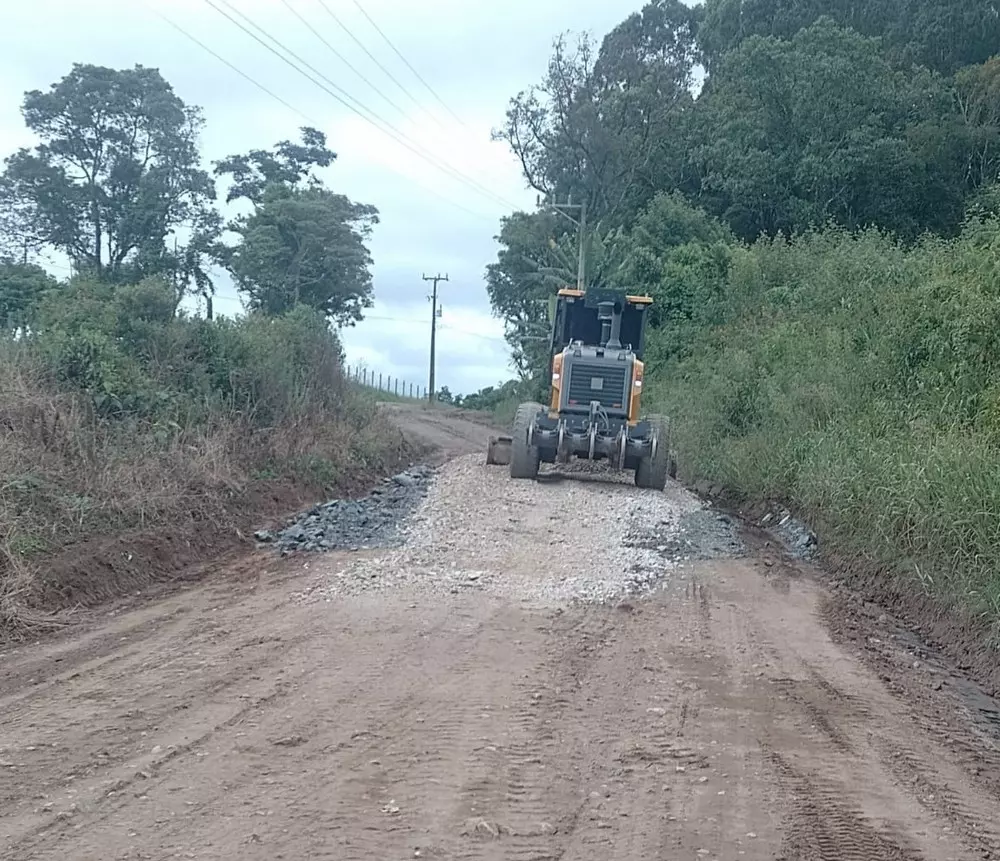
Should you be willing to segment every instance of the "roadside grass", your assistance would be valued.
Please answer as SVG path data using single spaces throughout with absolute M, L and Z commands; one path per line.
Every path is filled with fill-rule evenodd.
M 492 406 L 490 411 L 498 425 L 505 428 L 512 426 L 514 418 L 521 401 L 516 398 L 505 398 Z
M 781 501 L 806 517 L 833 555 L 862 561 L 899 589 L 931 596 L 990 625 L 995 644 L 1000 640 L 1000 269 L 1000 233 L 995 222 L 971 222 L 961 236 L 951 240 L 929 239 L 910 249 L 874 232 L 853 235 L 833 230 L 734 251 L 722 313 L 712 324 L 690 331 L 680 350 L 650 373 L 650 399 L 672 416 L 683 476 L 720 483 L 743 500 Z
M 121 538 L 126 544 L 106 552 L 127 551 L 127 536 L 162 536 L 166 553 L 197 535 L 222 547 L 252 527 L 255 518 L 274 514 L 276 506 L 358 487 L 404 462 L 410 450 L 399 431 L 369 398 L 361 397 L 340 373 L 339 345 L 324 323 L 301 311 L 277 320 L 207 321 L 137 315 L 127 301 L 120 316 L 93 314 L 69 321 L 66 314 L 43 319 L 36 334 L 19 340 L 0 339 L 0 633 L 11 634 L 35 626 L 71 592 L 73 602 L 87 603 L 91 596 L 106 595 L 110 565 L 103 564 L 98 546 L 92 567 L 81 573 L 72 558 L 99 538 Z M 158 559 L 135 575 L 156 580 Z M 62 578 L 64 569 L 74 568 L 72 584 Z

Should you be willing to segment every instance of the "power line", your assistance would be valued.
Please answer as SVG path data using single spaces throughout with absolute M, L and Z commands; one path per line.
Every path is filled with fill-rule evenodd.
M 218 6 L 214 0 L 203 1 L 288 65 L 325 91 L 338 102 L 433 166 L 472 187 L 506 207 L 516 211 L 517 206 L 505 200 L 480 183 L 445 164 L 439 162 L 422 147 L 409 143 L 405 136 L 310 64 L 254 22 L 246 15 L 233 7 L 229 0 L 218 0 L 225 6 L 277 45 L 286 53 L 320 77 L 329 87 L 314 78 Z M 355 103 L 358 107 L 351 105 L 346 100 Z M 453 201 L 448 201 L 455 205 L 465 209 Z M 343 96 L 338 95 L 334 90 L 339 91 Z M 369 113 L 374 120 L 364 114 Z
M 149 11 L 154 13 L 179 32 L 229 68 L 316 128 L 321 125 L 316 119 L 304 113 L 239 68 L 219 54 L 210 47 L 148 4 L 144 4 Z M 479 212 L 472 210 L 433 190 L 424 188 L 432 195 L 466 213 L 480 219 L 492 221 L 492 219 Z M 300 69 L 262 42 L 261 44 L 301 74 L 305 76 L 324 89 L 321 85 Z M 229 18 L 222 10 L 215 8 L 218 12 Z M 256 39 L 253 34 L 241 27 L 249 35 Z M 238 26 L 238 22 L 232 21 Z
M 440 329 L 450 331 L 487 341 L 508 344 L 507 340 L 500 336 L 483 335 L 483 334 L 453 326 L 443 322 Z
M 148 11 L 158 16 L 169 25 L 254 86 L 280 103 L 294 113 L 314 126 L 320 125 L 316 120 L 310 117 L 230 62 L 207 45 L 158 10 L 149 5 L 144 3 Z
M 356 75 L 376 93 L 383 98 L 386 102 L 400 113 L 405 115 L 405 111 L 351 64 L 305 17 L 290 4 L 289 0 L 281 0 L 282 4 L 321 42 Z
M 453 325 L 443 321 L 440 325 L 440 329 L 458 333 L 466 336 L 473 337 L 488 341 L 507 344 L 507 339 L 501 336 L 486 335 Z M 404 318 L 388 316 L 365 314 L 361 322 L 368 321 L 404 323 L 421 326 L 425 325 L 423 321 L 410 318 Z
M 354 4 L 391 49 L 442 106 L 460 125 L 465 125 L 455 112 L 451 109 L 431 86 L 397 48 L 364 8 L 358 0 L 353 0 Z
M 447 131 L 447 127 L 438 117 L 435 113 L 425 107 L 395 75 L 381 63 L 378 59 L 343 21 L 332 10 L 326 0 L 316 0 L 332 19 L 361 49 L 384 74 L 410 99 L 420 112 L 432 121 L 439 129 Z M 389 40 L 365 11 L 361 8 L 362 12 L 384 39 Z M 414 73 L 425 85 L 429 87 L 414 69 L 410 66 Z M 460 125 L 467 128 L 464 122 L 456 116 Z M 506 205 L 510 206 L 509 201 L 504 201 Z M 393 50 L 400 53 L 389 43 Z M 287 3 L 289 0 L 281 0 Z M 405 56 L 402 61 L 406 62 Z M 440 100 L 436 93 L 434 95 Z
M 334 12 L 325 0 L 316 0 L 331 18 L 358 46 L 369 58 L 416 106 L 424 111 L 433 121 L 443 128 L 439 119 L 430 112 L 423 109 L 419 101 L 398 79 L 391 71 L 386 68 L 353 32 Z

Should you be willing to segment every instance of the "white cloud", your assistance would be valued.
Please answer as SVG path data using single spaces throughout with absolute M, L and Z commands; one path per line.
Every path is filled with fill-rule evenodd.
M 386 304 L 377 302 L 367 318 L 355 327 L 345 329 L 342 334 L 348 365 L 364 366 L 368 371 L 423 387 L 428 384 L 431 304 L 423 302 L 394 303 Z M 482 310 L 465 306 L 452 306 L 444 299 L 436 337 L 436 377 L 438 386 L 446 386 L 454 393 L 469 393 L 510 378 L 509 351 L 503 339 L 503 323 Z
M 482 270 L 495 255 L 493 238 L 507 206 L 441 170 L 390 139 L 289 66 L 201 0 L 151 0 L 147 2 L 36 0 L 29 4 L 7 4 L 0 36 L 0 151 L 31 144 L 18 109 L 25 89 L 45 89 L 78 62 L 127 67 L 137 63 L 158 68 L 183 100 L 202 107 L 207 124 L 202 140 L 205 162 L 293 137 L 304 120 L 149 11 L 153 7 L 325 130 L 339 160 L 325 175 L 332 188 L 378 207 L 382 217 L 371 242 L 377 304 L 370 319 L 344 335 L 348 354 L 388 373 L 426 381 L 429 316 L 421 275 L 447 271 L 453 279 L 444 290 L 437 379 L 453 391 L 468 392 L 511 376 L 500 323 L 489 316 Z M 533 206 L 534 196 L 525 191 L 517 164 L 503 146 L 490 141 L 490 128 L 502 123 L 509 97 L 537 82 L 545 71 L 553 38 L 565 29 L 589 29 L 599 36 L 644 4 L 642 0 L 511 0 L 501 6 L 453 0 L 362 0 L 363 6 L 407 59 L 462 121 L 457 123 L 375 31 L 353 2 L 326 1 L 352 33 L 409 92 L 405 94 L 327 14 L 316 0 L 289 0 L 329 43 L 402 111 L 397 110 L 367 85 L 277 0 L 230 0 L 234 6 L 432 156 L 518 206 Z M 215 306 L 220 313 L 235 314 L 241 309 L 228 278 L 222 277 Z

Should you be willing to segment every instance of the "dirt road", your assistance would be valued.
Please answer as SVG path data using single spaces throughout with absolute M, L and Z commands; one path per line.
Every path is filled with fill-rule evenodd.
M 3 859 L 444 859 L 601 861 L 662 859 L 892 861 L 1000 858 L 1000 758 L 990 702 L 969 700 L 969 688 L 874 611 L 832 595 L 798 563 L 749 536 L 676 486 L 661 494 L 581 475 L 517 483 L 482 462 L 483 424 L 396 408 L 411 432 L 458 457 L 444 465 L 400 548 L 277 558 L 266 551 L 190 590 L 140 608 L 118 612 L 56 641 L 0 650 L 0 853 Z

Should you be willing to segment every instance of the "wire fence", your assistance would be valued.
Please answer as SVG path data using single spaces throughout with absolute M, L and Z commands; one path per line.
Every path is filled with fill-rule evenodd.
M 364 387 L 376 390 L 392 396 L 404 399 L 427 399 L 428 395 L 427 387 L 404 379 L 372 370 L 362 366 L 345 366 L 345 372 L 348 379 Z

